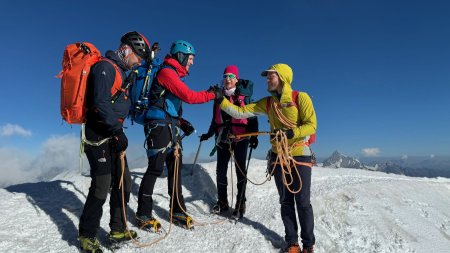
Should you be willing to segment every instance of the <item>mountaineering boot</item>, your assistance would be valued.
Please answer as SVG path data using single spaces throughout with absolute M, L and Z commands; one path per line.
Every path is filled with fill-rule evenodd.
M 132 230 L 125 230 L 121 231 L 111 231 L 109 235 L 109 240 L 112 242 L 117 243 L 125 241 L 129 241 L 129 240 L 137 238 L 137 236 L 138 236 L 136 232 Z
M 79 236 L 78 238 L 80 245 L 80 250 L 81 252 L 90 253 L 103 253 L 103 251 L 100 246 L 100 244 L 97 238 L 95 237 L 91 238 L 83 236 Z
M 303 249 L 302 253 L 314 253 L 314 245 L 308 247 L 304 246 L 303 245 Z
M 246 205 L 244 201 L 240 202 L 238 202 L 236 203 L 234 211 L 233 210 L 231 218 L 237 220 L 242 218 L 246 211 Z
M 172 213 L 172 218 L 173 224 L 180 226 L 181 226 L 186 229 L 190 230 L 194 228 L 193 221 L 191 217 L 183 213 L 176 212 L 178 213 Z
M 216 204 L 213 207 L 211 212 L 215 214 L 221 214 L 229 210 L 229 206 L 228 201 L 224 201 L 218 200 Z
M 138 237 L 136 232 L 132 230 L 124 230 L 122 231 L 111 231 L 108 238 L 109 238 L 109 243 L 106 247 L 110 250 L 114 252 L 120 248 L 127 242 Z
M 136 216 L 136 220 L 138 225 L 140 229 L 157 233 L 159 233 L 161 229 L 161 223 L 153 217 L 143 216 Z
M 299 242 L 295 242 L 297 243 L 291 244 L 286 247 L 284 252 L 287 253 L 301 253 L 300 247 L 298 243 Z

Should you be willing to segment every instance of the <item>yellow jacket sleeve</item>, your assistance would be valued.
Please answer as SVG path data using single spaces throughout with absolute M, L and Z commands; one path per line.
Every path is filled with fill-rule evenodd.
M 256 102 L 243 106 L 237 106 L 231 103 L 228 99 L 224 98 L 220 105 L 221 109 L 232 117 L 238 119 L 248 118 L 251 117 L 267 114 L 266 109 L 266 103 L 267 97 L 263 98 Z

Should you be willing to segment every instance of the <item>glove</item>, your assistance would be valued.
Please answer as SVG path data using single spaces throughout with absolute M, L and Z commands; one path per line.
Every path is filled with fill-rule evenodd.
M 113 136 L 113 145 L 115 149 L 116 152 L 118 153 L 126 150 L 128 146 L 128 140 L 124 132 L 122 131 L 121 131 L 114 135 Z
M 258 141 L 257 136 L 251 136 L 249 140 L 249 147 L 252 149 L 256 149 L 258 145 Z
M 208 140 L 210 137 L 208 134 L 202 134 L 200 138 L 200 142 Z
M 292 139 L 294 137 L 294 133 L 293 129 L 274 129 L 273 132 L 274 134 L 278 132 L 279 131 L 283 131 L 288 139 Z
M 192 133 L 196 131 L 195 130 L 191 123 L 186 120 L 183 118 L 181 118 L 180 121 L 180 127 L 182 131 L 183 131 L 186 136 L 188 136 L 192 134 Z
M 210 86 L 210 87 L 207 91 L 211 93 L 214 93 L 215 95 L 215 101 L 219 104 L 221 103 L 224 97 L 223 95 L 223 91 L 222 88 L 220 88 L 217 84 L 213 86 Z
M 214 92 L 217 86 L 218 87 L 220 86 L 217 84 L 213 84 L 215 85 L 210 86 L 207 91 L 207 92 L 211 93 L 215 93 Z

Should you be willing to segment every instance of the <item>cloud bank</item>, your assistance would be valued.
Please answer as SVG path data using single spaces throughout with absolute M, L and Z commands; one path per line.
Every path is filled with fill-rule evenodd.
M 41 146 L 38 155 L 34 156 L 21 150 L 14 148 L 0 147 L 0 172 L 2 176 L 0 178 L 0 187 L 6 187 L 11 185 L 50 180 L 61 173 L 70 170 L 80 171 L 79 149 L 80 145 L 79 137 L 72 134 L 67 135 L 53 136 L 46 140 Z M 145 150 L 140 143 L 135 145 L 130 145 L 127 150 L 127 158 L 130 169 L 147 167 L 148 163 Z M 183 154 L 183 163 L 188 164 L 193 162 L 195 156 L 195 152 Z M 89 172 L 89 164 L 84 153 L 82 157 L 83 168 L 80 169 L 84 172 Z M 208 161 L 215 161 L 215 157 L 204 159 L 199 158 L 197 162 Z
M 27 130 L 20 126 L 15 124 L 12 124 L 8 123 L 0 128 L 0 136 L 4 136 L 6 137 L 16 135 L 27 137 L 31 136 L 32 134 L 33 133 L 29 130 Z
M 0 187 L 5 187 L 10 185 L 51 179 L 53 177 L 64 171 L 69 169 L 78 170 L 79 166 L 79 137 L 75 137 L 74 135 L 65 135 L 61 136 L 52 136 L 45 142 L 42 145 L 41 151 L 36 158 L 20 149 L 0 147 L 0 161 L 3 161 L 0 165 L 0 173 L 3 175 L 0 178 Z
M 373 157 L 378 156 L 380 152 L 381 152 L 379 148 L 363 148 L 362 151 L 363 155 L 367 157 Z

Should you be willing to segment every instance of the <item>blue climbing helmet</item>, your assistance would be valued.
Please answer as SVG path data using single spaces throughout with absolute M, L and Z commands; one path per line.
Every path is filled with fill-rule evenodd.
M 170 54 L 173 55 L 179 52 L 181 52 L 185 54 L 190 54 L 195 55 L 195 50 L 191 43 L 188 42 L 183 40 L 178 40 L 172 43 Z
M 188 56 L 191 55 L 195 55 L 195 50 L 191 43 L 188 42 L 183 40 L 178 40 L 174 42 L 173 41 L 170 51 L 171 56 L 179 62 L 182 66 L 186 66 L 187 64 Z

